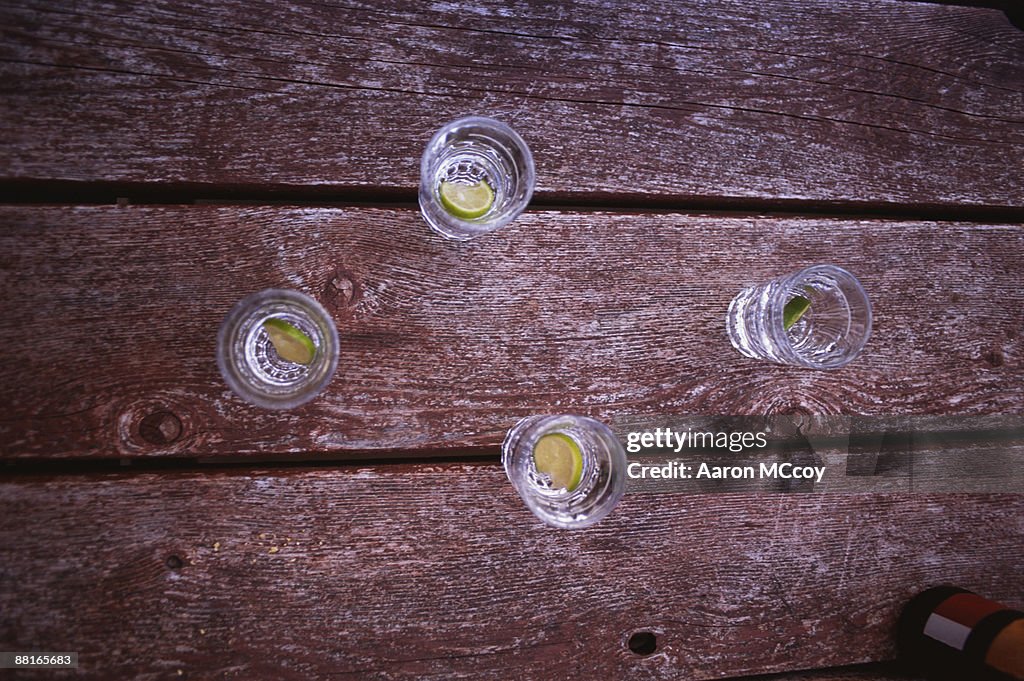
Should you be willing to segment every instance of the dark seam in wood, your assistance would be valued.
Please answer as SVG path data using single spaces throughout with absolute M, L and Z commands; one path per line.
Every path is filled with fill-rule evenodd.
M 875 55 L 856 53 L 840 53 L 847 56 L 851 56 L 882 61 L 901 65 L 934 73 L 962 82 L 983 87 L 990 87 L 996 89 L 1004 90 L 1018 94 L 1022 94 L 1022 91 L 993 84 L 966 79 L 958 75 L 941 70 L 892 58 Z
M 388 186 L 274 185 L 233 186 L 214 183 L 89 181 L 24 178 L 0 180 L 0 205 L 107 205 L 123 198 L 136 205 L 219 205 L 325 207 L 374 207 L 419 210 L 414 189 Z M 835 201 L 812 199 L 771 199 L 737 196 L 709 197 L 703 196 L 627 195 L 611 192 L 571 194 L 540 191 L 534 195 L 529 210 L 592 212 L 722 214 L 737 216 L 786 215 L 824 217 L 859 217 L 886 220 L 995 221 L 1011 226 L 1024 222 L 1024 207 L 983 204 L 929 204 Z

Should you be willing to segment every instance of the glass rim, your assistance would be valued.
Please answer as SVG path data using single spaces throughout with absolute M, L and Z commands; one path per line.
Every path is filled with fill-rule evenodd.
M 840 368 L 852 362 L 863 350 L 870 338 L 873 330 L 873 312 L 870 298 L 859 279 L 843 267 L 836 265 L 825 263 L 808 266 L 780 278 L 780 290 L 785 291 L 801 280 L 817 273 L 825 273 L 840 279 L 840 284 L 849 286 L 860 298 L 863 302 L 865 317 L 864 323 L 865 331 L 853 350 L 845 356 L 829 362 L 811 362 L 796 353 L 784 327 L 784 309 L 789 300 L 784 296 L 777 296 L 772 301 L 770 316 L 772 328 L 784 342 L 784 347 L 791 360 L 801 366 L 810 368 L 829 369 Z
M 435 201 L 432 179 L 432 165 L 435 155 L 430 152 L 440 146 L 443 137 L 459 128 L 474 125 L 494 129 L 507 137 L 523 157 L 523 174 L 521 180 L 526 186 L 524 195 L 511 204 L 506 216 L 488 221 L 474 220 L 465 220 L 438 208 L 438 215 L 457 224 L 469 234 L 466 238 L 491 232 L 510 223 L 527 208 L 533 196 L 536 179 L 535 163 L 529 146 L 520 134 L 508 124 L 490 117 L 478 115 L 470 115 L 451 120 L 435 131 L 424 149 L 420 162 L 420 181 L 419 196 L 421 208 L 428 211 L 428 207 L 423 205 L 424 197 L 430 197 L 431 202 Z
M 218 330 L 216 351 L 218 368 L 229 389 L 238 397 L 251 404 L 268 409 L 278 410 L 295 408 L 309 402 L 320 394 L 334 376 L 339 360 L 340 343 L 336 325 L 330 313 L 316 300 L 303 292 L 292 289 L 268 288 L 250 294 L 237 301 L 225 316 Z M 260 390 L 242 376 L 236 367 L 239 357 L 233 346 L 246 319 L 266 305 L 278 301 L 294 305 L 307 312 L 323 335 L 323 362 L 318 365 L 314 374 L 301 382 L 297 390 L 279 395 Z
M 515 445 L 533 452 L 538 442 L 547 435 L 560 434 L 572 440 L 583 454 L 584 467 L 583 478 L 586 478 L 586 474 L 592 463 L 586 455 L 587 445 L 569 432 L 575 424 L 572 418 L 592 428 L 595 423 L 602 425 L 599 421 L 585 417 L 566 414 L 554 414 L 552 415 L 539 415 L 534 419 L 523 419 L 520 423 L 529 420 L 529 427 L 523 432 L 519 433 Z M 580 487 L 570 490 L 563 489 L 559 490 L 553 489 L 549 490 L 537 489 L 528 486 L 530 494 L 536 494 L 552 500 L 566 501 L 576 497 L 581 498 L 586 495 Z M 531 456 L 523 459 L 528 468 L 534 465 Z M 511 480 L 512 472 L 506 469 L 506 473 Z M 517 480 L 512 480 L 514 485 L 519 486 Z
M 625 493 L 625 472 L 628 460 L 624 447 L 609 426 L 602 421 L 584 415 L 563 413 L 535 415 L 523 418 L 510 428 L 502 445 L 502 463 L 511 485 L 533 515 L 549 526 L 569 530 L 585 529 L 603 520 L 614 510 Z M 554 433 L 563 433 L 571 437 L 582 448 L 589 446 L 596 466 L 589 479 L 599 485 L 586 488 L 580 487 L 571 491 L 552 495 L 545 494 L 531 485 L 522 472 L 531 465 L 532 449 L 541 437 Z M 567 521 L 552 510 L 552 504 L 560 505 L 582 503 L 586 513 L 585 519 Z M 593 441 L 584 442 L 566 432 L 575 426 L 583 429 Z M 608 466 L 608 477 L 599 476 L 598 468 Z

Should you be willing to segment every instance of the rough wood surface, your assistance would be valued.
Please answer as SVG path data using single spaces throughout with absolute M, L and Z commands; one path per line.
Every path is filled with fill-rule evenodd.
M 259 471 L 13 479 L 0 484 L 0 644 L 8 651 L 31 646 L 80 652 L 82 668 L 90 678 L 173 679 L 177 669 L 197 678 L 470 678 L 703 679 L 877 661 L 893 657 L 892 628 L 901 605 L 918 590 L 948 581 L 1019 608 L 1024 601 L 1024 497 L 1017 495 L 698 496 L 665 494 L 627 495 L 613 514 L 594 528 L 577 532 L 547 529 L 528 513 L 497 466 L 430 466 L 421 464 L 311 471 Z M 631 653 L 626 641 L 639 630 L 655 634 L 657 649 L 647 658 Z
M 449 119 L 475 112 L 512 122 L 536 152 L 540 198 L 661 200 L 783 199 L 877 204 L 1024 206 L 1019 159 L 1024 157 L 1024 35 L 995 10 L 880 0 L 780 0 L 722 3 L 711 0 L 653 0 L 638 11 L 636 3 L 584 0 L 571 5 L 536 1 L 476 0 L 472 4 L 249 2 L 80 2 L 69 5 L 25 0 L 0 6 L 1 178 L 180 184 L 260 189 L 317 188 L 330 192 L 412 195 L 418 179 L 418 159 L 432 131 Z
M 879 414 L 991 414 L 1024 412 L 1024 291 L 1020 287 L 1024 231 L 1019 225 L 728 217 L 673 214 L 531 213 L 503 231 L 465 246 L 442 241 L 410 210 L 210 207 L 6 208 L 0 211 L 0 319 L 2 410 L 0 438 L 5 456 L 197 456 L 331 452 L 347 455 L 396 449 L 415 451 L 495 446 L 522 415 L 573 411 L 606 419 L 633 414 L 757 414 L 795 412 Z M 742 286 L 818 262 L 836 262 L 860 276 L 875 307 L 874 333 L 863 355 L 845 369 L 828 372 L 783 367 L 742 358 L 724 336 L 724 318 L 730 299 Z M 214 361 L 216 328 L 235 300 L 272 285 L 294 288 L 318 297 L 333 313 L 343 339 L 339 371 L 323 395 L 293 412 L 274 413 L 247 406 L 227 390 Z
M 731 681 L 923 681 L 920 677 L 907 671 L 899 664 L 895 662 L 886 662 L 851 666 L 765 675 L 736 677 Z

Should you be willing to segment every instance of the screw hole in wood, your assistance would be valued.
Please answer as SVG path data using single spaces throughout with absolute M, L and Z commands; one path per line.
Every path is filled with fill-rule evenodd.
M 139 425 L 139 435 L 147 442 L 154 445 L 166 445 L 172 443 L 178 439 L 182 432 L 182 424 L 179 418 L 169 411 L 159 411 L 150 414 L 143 418 Z
M 169 569 L 173 570 L 177 570 L 183 567 L 184 562 L 178 555 L 172 554 L 165 559 L 165 564 Z
M 333 272 L 323 290 L 322 302 L 327 307 L 336 311 L 351 311 L 357 304 L 361 297 L 361 288 L 354 274 L 339 266 Z
M 657 645 L 656 637 L 653 633 L 646 631 L 641 631 L 633 634 L 628 641 L 628 646 L 631 652 L 637 655 L 644 656 L 648 656 L 655 652 Z

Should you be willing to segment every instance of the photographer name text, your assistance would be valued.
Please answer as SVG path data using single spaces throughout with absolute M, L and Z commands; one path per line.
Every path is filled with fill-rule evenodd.
M 825 473 L 825 466 L 803 466 L 790 463 L 761 463 L 757 466 L 749 465 L 740 466 L 710 465 L 706 463 L 694 464 L 686 464 L 679 462 L 673 462 L 654 464 L 646 464 L 638 462 L 630 462 L 627 467 L 627 475 L 632 479 L 812 479 L 820 483 Z

